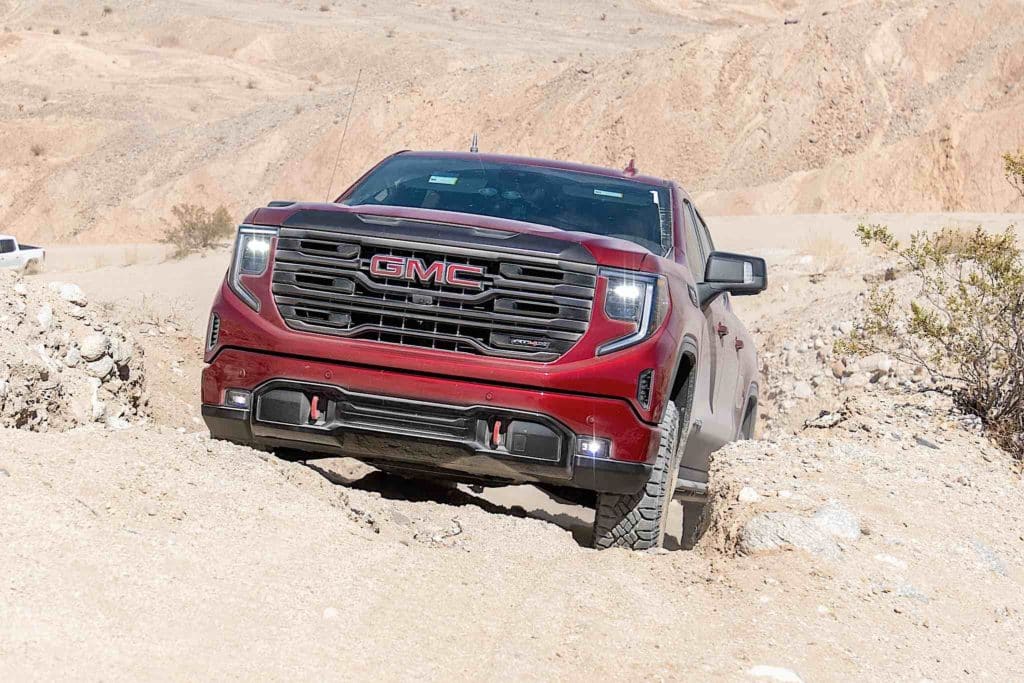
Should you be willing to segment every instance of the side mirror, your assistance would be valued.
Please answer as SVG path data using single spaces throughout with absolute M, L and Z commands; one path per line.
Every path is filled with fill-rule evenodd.
M 767 288 L 767 267 L 764 258 L 716 251 L 710 254 L 706 266 L 704 281 L 698 285 L 698 293 L 701 307 L 706 306 L 719 296 L 727 292 L 736 296 L 756 295 Z

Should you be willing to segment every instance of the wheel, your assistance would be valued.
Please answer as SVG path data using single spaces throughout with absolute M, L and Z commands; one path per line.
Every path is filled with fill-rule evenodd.
M 669 505 L 673 497 L 679 470 L 679 413 L 676 404 L 669 402 L 660 425 L 661 435 L 659 451 L 647 483 L 638 493 L 628 494 L 598 493 L 594 526 L 594 547 L 600 549 L 615 547 L 643 550 L 661 547 L 664 537 Z

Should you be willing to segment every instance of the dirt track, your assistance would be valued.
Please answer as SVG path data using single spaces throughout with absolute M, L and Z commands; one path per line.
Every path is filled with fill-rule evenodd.
M 150 389 L 168 404 L 153 424 L 116 432 L 87 429 L 64 434 L 0 433 L 0 566 L 6 567 L 0 603 L 0 678 L 265 678 L 446 679 L 743 678 L 757 666 L 783 667 L 810 681 L 858 677 L 945 680 L 985 674 L 1006 680 L 1024 676 L 1017 640 L 1024 625 L 1024 489 L 1007 456 L 951 420 L 949 405 L 933 397 L 871 386 L 782 408 L 786 393 L 766 403 L 762 417 L 772 440 L 733 448 L 717 459 L 715 525 L 696 551 L 655 554 L 587 551 L 589 512 L 556 504 L 529 487 L 473 494 L 393 480 L 348 461 L 322 461 L 317 470 L 206 439 L 194 418 L 197 334 L 139 335 L 146 348 Z M 746 318 L 761 337 L 762 354 L 778 353 L 785 340 L 810 339 L 822 323 L 845 315 L 867 267 L 851 249 L 850 263 L 811 283 L 817 257 L 796 247 L 768 252 L 774 288 L 761 299 L 744 302 Z M 763 513 L 809 514 L 836 501 L 858 518 L 862 535 L 839 543 L 832 556 L 796 550 L 736 556 L 737 533 L 751 517 Z M 182 300 L 195 278 L 158 278 L 190 266 L 216 280 L 217 258 L 181 264 L 142 265 L 78 272 L 81 281 L 135 282 L 141 269 L 167 286 L 165 300 Z M 785 438 L 786 427 L 842 402 L 858 396 L 857 433 L 838 428 Z M 738 492 L 749 485 L 759 493 L 756 503 L 739 503 Z M 130 301 L 118 319 L 133 326 L 138 312 Z M 50 272 L 38 278 L 70 279 L 69 273 Z

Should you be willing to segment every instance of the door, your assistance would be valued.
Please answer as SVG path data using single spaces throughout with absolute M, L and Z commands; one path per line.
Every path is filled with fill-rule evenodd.
M 16 245 L 14 239 L 0 239 L 0 268 L 6 268 L 15 267 L 17 264 L 16 260 L 17 258 Z
M 693 404 L 690 430 L 681 464 L 680 479 L 698 482 L 706 482 L 710 454 L 733 439 L 735 434 L 733 401 L 738 380 L 738 361 L 735 341 L 738 324 L 731 310 L 727 294 L 703 308 L 704 322 L 699 351 L 697 384 Z M 698 211 L 690 202 L 684 200 L 688 264 L 698 283 L 703 281 L 707 258 L 714 249 L 710 234 Z

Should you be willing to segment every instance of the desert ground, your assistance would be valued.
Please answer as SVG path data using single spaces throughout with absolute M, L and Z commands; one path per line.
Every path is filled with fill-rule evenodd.
M 838 366 L 832 346 L 889 264 L 856 242 L 857 223 L 885 223 L 902 238 L 919 229 L 1024 226 L 1024 205 L 1004 182 L 998 155 L 1024 145 L 1024 5 L 1018 2 L 686 1 L 681 0 L 457 2 L 0 2 L 0 229 L 49 250 L 42 273 L 0 275 L 0 678 L 7 680 L 269 679 L 416 680 L 1019 680 L 1024 678 L 1024 486 L 1019 462 L 1001 450 L 926 377 L 878 358 Z M 338 193 L 380 156 L 402 148 L 463 149 L 475 131 L 486 149 L 622 166 L 633 156 L 643 171 L 676 178 L 694 192 L 720 248 L 762 255 L 769 263 L 770 290 L 733 303 L 757 340 L 765 388 L 758 439 L 724 448 L 713 460 L 708 530 L 693 551 L 678 549 L 679 509 L 664 552 L 637 553 L 587 549 L 593 511 L 553 501 L 532 487 L 476 490 L 404 482 L 347 459 L 293 463 L 209 438 L 199 416 L 198 382 L 208 307 L 230 259 L 228 246 L 174 261 L 158 241 L 174 204 L 226 205 L 236 218 L 271 199 L 320 199 Z M 95 333 L 116 341 L 109 356 L 127 372 L 97 388 L 78 359 Z M 357 76 L 360 82 L 345 143 L 340 145 Z

